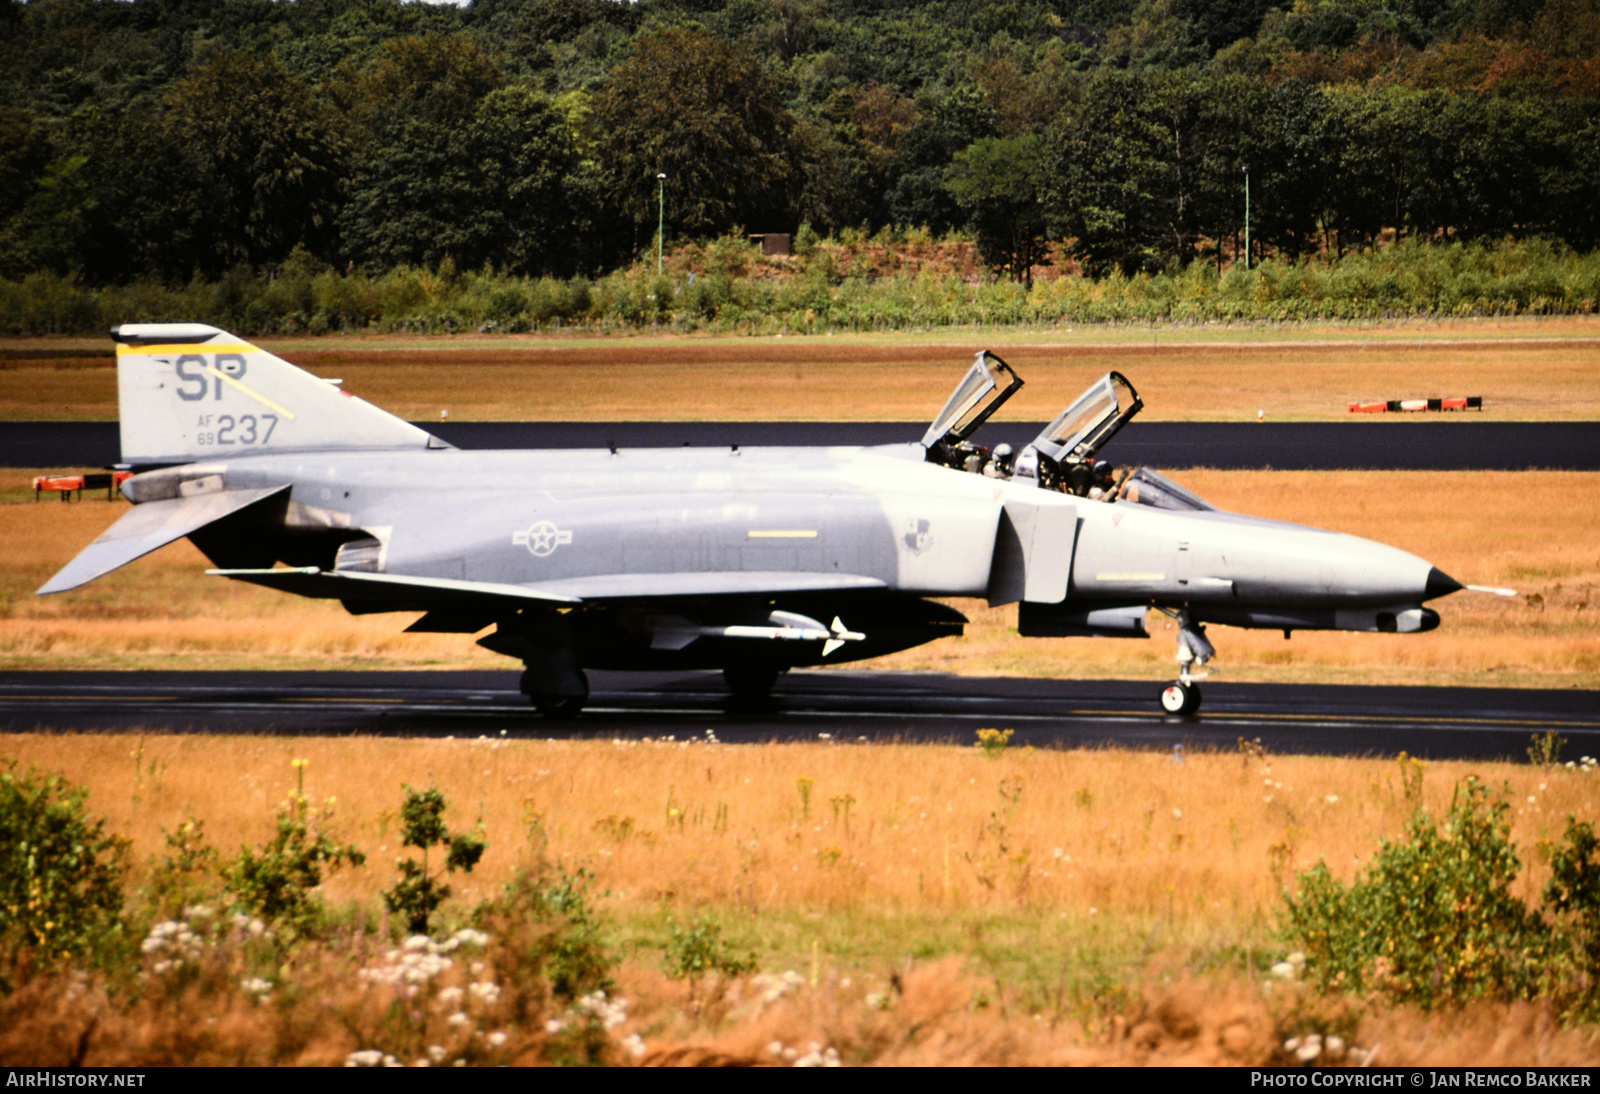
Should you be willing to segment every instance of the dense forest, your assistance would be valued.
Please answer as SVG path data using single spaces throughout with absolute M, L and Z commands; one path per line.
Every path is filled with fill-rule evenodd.
M 89 287 L 271 277 L 282 265 L 375 277 L 406 267 L 590 279 L 653 255 L 658 215 L 669 246 L 743 230 L 865 236 L 908 229 L 971 240 L 990 269 L 1023 283 L 1052 261 L 1100 278 L 1231 267 L 1242 255 L 1247 184 L 1252 258 L 1294 262 L 1411 241 L 1462 244 L 1540 239 L 1541 255 L 1592 250 L 1600 236 L 1600 9 L 1590 0 L 934 0 L 478 0 L 462 6 L 365 0 L 0 0 L 0 278 L 52 274 Z

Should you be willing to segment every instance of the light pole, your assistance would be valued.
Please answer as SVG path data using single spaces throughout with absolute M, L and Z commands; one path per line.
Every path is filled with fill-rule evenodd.
M 658 236 L 657 240 L 658 276 L 663 273 L 663 259 L 662 254 L 664 234 L 664 182 L 667 177 L 665 173 L 658 173 L 656 177 L 658 182 Z
M 1245 208 L 1244 231 L 1244 257 L 1246 270 L 1250 270 L 1250 196 L 1248 167 L 1244 171 L 1244 186 Z

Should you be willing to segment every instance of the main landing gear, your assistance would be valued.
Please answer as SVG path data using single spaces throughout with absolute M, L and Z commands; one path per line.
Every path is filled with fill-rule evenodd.
M 728 687 L 736 699 L 747 701 L 756 701 L 769 697 L 778 678 L 786 670 L 774 665 L 736 663 L 724 667 L 723 674 Z
M 520 690 L 529 697 L 536 709 L 547 719 L 563 720 L 575 717 L 587 703 L 590 691 L 586 674 L 578 664 L 575 652 L 569 647 L 557 647 L 539 659 L 526 662 L 527 668 L 520 679 Z
M 1160 702 L 1163 710 L 1169 714 L 1185 716 L 1195 714 L 1201 706 L 1202 694 L 1197 681 L 1210 675 L 1211 670 L 1203 669 L 1216 651 L 1205 635 L 1204 625 L 1193 623 L 1184 610 L 1172 611 L 1161 609 L 1175 620 L 1178 629 L 1176 658 L 1180 667 L 1178 680 L 1164 687 L 1160 694 Z M 1203 670 L 1197 674 L 1192 670 L 1197 667 Z

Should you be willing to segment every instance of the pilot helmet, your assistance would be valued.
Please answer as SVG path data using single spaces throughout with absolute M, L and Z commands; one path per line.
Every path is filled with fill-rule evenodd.
M 992 450 L 992 457 L 996 460 L 1002 460 L 1010 456 L 1013 450 L 1009 444 L 1002 443 L 995 446 Z

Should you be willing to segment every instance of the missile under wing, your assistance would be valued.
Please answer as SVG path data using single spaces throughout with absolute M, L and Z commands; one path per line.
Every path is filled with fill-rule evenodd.
M 547 715 L 574 715 L 588 698 L 586 669 L 717 668 L 737 693 L 764 694 L 787 668 L 875 657 L 961 632 L 966 618 L 939 598 L 984 597 L 993 605 L 1016 603 L 1022 634 L 1145 637 L 1145 614 L 1153 606 L 1178 620 L 1180 680 L 1162 691 L 1167 709 L 1190 713 L 1198 704 L 1197 669 L 1212 657 L 1204 623 L 1285 629 L 1428 630 L 1439 621 L 1423 602 L 1461 587 L 1422 560 L 1369 540 L 1221 512 L 1149 469 L 1115 471 L 1096 456 L 1142 405 L 1131 383 L 1115 372 L 1095 383 L 1022 452 L 976 445 L 973 435 L 1023 383 L 998 357 L 981 352 L 921 441 L 884 447 L 464 452 L 231 334 L 203 325 L 143 324 L 116 328 L 123 461 L 137 472 L 121 488 L 134 507 L 38 591 L 66 592 L 184 535 L 215 563 L 211 575 L 339 602 L 351 613 L 420 612 L 408 631 L 461 633 L 526 665 L 521 687 Z

